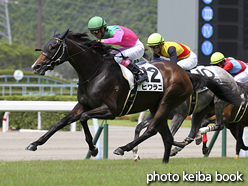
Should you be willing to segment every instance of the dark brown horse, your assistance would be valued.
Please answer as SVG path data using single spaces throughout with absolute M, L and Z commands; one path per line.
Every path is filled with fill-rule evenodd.
M 128 94 L 130 90 L 128 83 L 121 73 L 119 65 L 114 61 L 113 56 L 109 55 L 109 49 L 105 46 L 97 44 L 93 41 L 84 33 L 73 33 L 68 30 L 61 34 L 54 35 L 45 46 L 41 54 L 32 66 L 34 73 L 44 75 L 47 70 L 53 70 L 55 66 L 67 61 L 73 66 L 79 77 L 79 84 L 77 96 L 78 102 L 71 112 L 57 123 L 45 134 L 36 141 L 30 144 L 25 150 L 37 151 L 37 146 L 42 145 L 56 132 L 65 126 L 70 124 L 75 121 L 80 120 L 84 130 L 91 155 L 96 156 L 99 150 L 92 144 L 92 136 L 89 130 L 87 122 L 90 118 L 109 119 L 113 119 L 117 116 L 121 115 Z M 159 132 L 162 137 L 165 149 L 163 160 L 164 164 L 168 162 L 171 148 L 173 142 L 173 138 L 168 127 L 167 120 L 171 111 L 185 101 L 192 93 L 193 87 L 199 87 L 208 86 L 213 92 L 221 95 L 234 104 L 240 103 L 239 95 L 228 94 L 227 87 L 222 87 L 213 79 L 197 75 L 191 77 L 180 67 L 176 63 L 159 61 L 152 64 L 158 68 L 162 75 L 163 81 L 163 92 L 138 92 L 132 107 L 128 114 L 135 113 L 149 109 L 154 119 L 144 134 L 127 145 L 116 149 L 114 153 L 119 155 L 123 155 L 125 151 L 129 151 L 139 144 L 143 141 Z
M 223 121 L 225 125 L 230 131 L 233 136 L 236 140 L 236 160 L 239 156 L 239 154 L 241 149 L 246 150 L 248 150 L 248 148 L 244 143 L 242 138 L 245 125 L 246 126 L 248 126 L 248 118 L 247 101 L 245 101 L 239 106 L 230 105 L 226 106 L 223 112 Z M 215 113 L 212 105 L 212 110 L 206 117 L 202 124 L 202 127 L 205 127 L 211 123 L 214 123 L 215 117 Z M 245 100 L 247 100 L 248 94 L 248 86 L 244 84 L 240 83 L 237 82 L 240 92 L 244 94 Z M 208 152 L 208 148 L 206 145 L 207 138 L 206 134 L 204 134 L 203 145 L 203 154 L 207 154 Z

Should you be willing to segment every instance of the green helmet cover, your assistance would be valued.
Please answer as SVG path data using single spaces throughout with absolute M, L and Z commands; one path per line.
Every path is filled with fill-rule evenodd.
M 154 33 L 152 34 L 148 37 L 147 44 L 149 46 L 155 46 L 160 44 L 164 42 L 164 38 L 158 33 Z
M 91 18 L 88 23 L 88 29 L 91 30 L 95 30 L 100 29 L 100 28 L 105 26 L 107 25 L 104 19 L 98 16 L 95 16 Z
M 216 53 L 213 53 L 210 59 L 210 64 L 217 64 L 223 61 L 225 58 L 223 54 L 219 52 L 214 52 Z

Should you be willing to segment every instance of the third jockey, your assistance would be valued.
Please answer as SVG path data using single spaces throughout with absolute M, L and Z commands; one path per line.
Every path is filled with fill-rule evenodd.
M 126 67 L 135 75 L 136 83 L 139 84 L 148 79 L 147 74 L 142 71 L 135 63 L 131 62 L 131 60 L 136 60 L 142 57 L 144 53 L 144 47 L 143 43 L 139 40 L 135 33 L 131 30 L 122 26 L 115 25 L 111 26 L 107 26 L 107 25 L 104 19 L 98 16 L 94 16 L 89 20 L 88 24 L 88 28 L 93 35 L 103 44 L 109 44 L 118 45 L 122 47 L 118 49 L 122 52 L 117 51 L 113 51 L 110 53 L 115 54 L 114 60 L 118 63 L 123 65 Z M 123 59 L 121 53 L 123 54 L 123 55 L 128 57 L 127 59 Z
M 222 68 L 228 72 L 234 77 L 235 81 L 248 84 L 248 67 L 247 63 L 244 62 L 233 58 L 231 57 L 225 58 L 223 54 L 219 52 L 214 52 L 216 53 L 213 53 L 210 59 L 211 62 L 209 63 L 212 65 L 216 65 Z

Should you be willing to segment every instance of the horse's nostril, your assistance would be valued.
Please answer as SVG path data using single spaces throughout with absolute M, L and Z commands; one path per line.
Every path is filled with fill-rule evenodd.
M 32 68 L 35 69 L 39 69 L 41 66 L 40 65 L 36 65 Z

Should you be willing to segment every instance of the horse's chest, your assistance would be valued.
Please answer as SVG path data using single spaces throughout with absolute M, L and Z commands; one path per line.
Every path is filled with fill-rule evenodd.
M 101 100 L 100 96 L 95 95 L 92 93 L 91 95 L 87 94 L 83 94 L 78 100 L 80 104 L 81 102 L 81 104 L 91 108 L 96 108 L 94 107 L 100 106 L 98 105 L 102 102 L 99 100 Z

